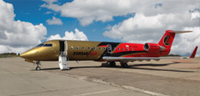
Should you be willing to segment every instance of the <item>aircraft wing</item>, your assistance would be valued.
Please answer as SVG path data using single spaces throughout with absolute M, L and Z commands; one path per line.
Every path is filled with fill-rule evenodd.
M 195 57 L 198 46 L 197 45 L 190 57 L 117 57 L 105 56 L 104 55 L 103 60 L 110 61 L 133 61 L 137 60 L 140 61 L 145 60 L 150 61 L 151 59 L 155 60 L 166 59 L 185 59 L 194 58 Z
M 154 60 L 167 59 L 188 59 L 191 57 L 109 57 L 105 56 L 107 57 L 103 57 L 103 60 L 112 61 L 132 61 L 139 60 L 137 61 L 144 60 L 149 60 L 153 59 Z

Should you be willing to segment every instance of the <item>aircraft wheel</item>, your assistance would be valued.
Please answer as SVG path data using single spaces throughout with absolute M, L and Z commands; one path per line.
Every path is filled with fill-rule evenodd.
M 127 68 L 128 66 L 127 62 L 120 62 L 120 63 L 123 68 Z
M 38 70 L 40 70 L 42 69 L 38 66 L 37 65 L 36 70 L 40 71 Z
M 117 64 L 113 61 L 111 61 L 110 64 L 111 67 L 115 67 L 116 65 Z

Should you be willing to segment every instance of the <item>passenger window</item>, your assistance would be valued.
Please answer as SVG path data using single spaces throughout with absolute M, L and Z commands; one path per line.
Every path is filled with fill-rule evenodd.
M 127 48 L 127 51 L 129 51 L 129 48 Z
M 133 48 L 130 49 L 133 51 Z
M 50 44 L 44 44 L 43 48 L 44 47 L 52 47 L 54 45 Z
M 124 48 L 121 49 L 124 51 Z
M 87 48 L 90 50 L 90 47 Z
M 86 47 L 82 47 L 83 51 L 85 48 Z
M 71 46 L 71 49 L 73 49 L 73 46 Z
M 40 44 L 35 47 L 41 47 L 45 44 Z
M 99 50 L 101 50 L 101 47 L 99 47 Z
M 94 50 L 96 50 L 96 47 L 94 47 Z
M 77 51 L 79 48 L 79 46 L 77 46 Z
M 120 48 L 117 49 L 120 50 Z

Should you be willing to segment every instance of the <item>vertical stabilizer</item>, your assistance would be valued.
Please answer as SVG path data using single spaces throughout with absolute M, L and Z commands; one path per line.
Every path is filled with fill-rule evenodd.
M 198 47 L 197 45 L 190 57 L 191 58 L 195 58 L 196 52 L 198 48 Z
M 173 41 L 175 37 L 175 34 L 173 30 L 166 30 L 165 34 L 163 36 L 159 42 L 158 44 L 166 48 L 169 48 L 170 49 L 172 45 Z
M 176 31 L 170 30 L 166 30 L 166 32 L 161 39 L 158 44 L 166 48 L 169 48 L 170 49 L 172 45 L 173 41 L 175 37 L 175 34 L 182 33 L 186 33 L 191 32 L 193 31 Z

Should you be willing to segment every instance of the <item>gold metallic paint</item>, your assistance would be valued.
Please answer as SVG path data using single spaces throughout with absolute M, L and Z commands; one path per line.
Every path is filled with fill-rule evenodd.
M 20 55 L 21 57 L 32 60 L 41 61 L 56 61 L 58 60 L 59 52 L 59 46 L 60 48 L 59 41 L 57 40 L 54 40 L 50 41 L 44 42 L 44 44 L 49 43 L 53 44 L 53 47 L 35 47 L 27 51 Z
M 81 41 L 67 41 L 68 45 L 68 58 L 71 60 L 95 60 L 99 59 L 102 54 L 103 54 L 105 50 L 104 51 L 104 47 L 100 48 L 102 49 L 100 51 L 98 45 L 102 42 L 98 42 L 84 41 L 79 42 Z M 87 55 L 89 56 L 85 55 L 73 55 L 74 52 L 91 52 L 89 51 L 93 52 L 97 52 L 97 54 L 95 55 Z M 95 47 L 97 48 L 95 50 L 91 50 Z M 75 49 L 77 48 L 78 45 L 79 47 L 79 49 Z M 73 46 L 73 49 L 71 49 L 71 46 Z M 82 49 L 82 47 L 85 47 L 85 49 Z M 90 47 L 90 49 L 87 48 Z

